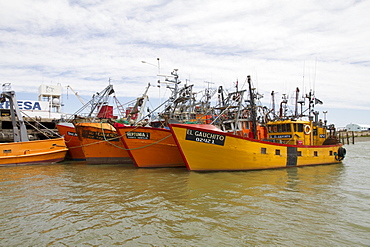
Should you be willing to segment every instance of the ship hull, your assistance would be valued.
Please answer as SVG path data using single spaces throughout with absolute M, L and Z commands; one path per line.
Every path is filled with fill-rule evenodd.
M 129 153 L 134 163 L 137 167 L 148 168 L 173 167 L 185 167 L 185 164 L 180 153 L 172 135 L 170 131 L 166 129 L 146 127 L 117 127 L 117 132 L 120 137 L 122 142 Z
M 23 142 L 0 143 L 0 166 L 15 165 L 25 165 L 32 164 L 49 163 L 53 163 L 63 161 L 65 157 L 67 152 L 67 148 L 65 142 L 63 138 L 57 138 L 53 139 L 40 140 Z
M 60 135 L 64 137 L 66 145 L 67 145 L 69 158 L 73 160 L 85 160 L 85 156 L 82 148 L 81 143 L 77 135 L 74 125 L 71 123 L 58 123 L 57 126 L 58 131 Z
M 132 164 L 132 161 L 128 153 L 120 140 L 117 135 L 116 131 L 114 127 L 107 123 L 83 123 L 76 123 L 75 128 L 84 153 L 86 159 L 86 163 L 91 164 Z
M 309 146 L 287 145 L 256 140 L 216 131 L 213 131 L 203 127 L 184 124 L 173 124 L 170 127 L 189 171 L 232 171 L 255 170 L 294 167 L 340 163 L 336 158 L 336 154 L 341 146 L 341 144 L 333 145 Z

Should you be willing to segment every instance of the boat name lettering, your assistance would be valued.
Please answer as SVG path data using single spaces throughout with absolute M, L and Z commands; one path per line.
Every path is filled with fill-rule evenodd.
M 285 135 L 270 135 L 270 138 L 292 138 L 292 135 L 287 134 Z
M 149 140 L 150 138 L 150 133 L 146 132 L 126 132 L 126 138 L 129 139 L 142 139 Z
M 83 130 L 82 133 L 82 137 L 84 137 L 90 139 L 102 140 L 115 141 L 119 141 L 118 135 L 116 133 L 104 132 L 105 133 L 93 131 L 87 130 Z
M 187 140 L 206 143 L 219 145 L 224 146 L 225 136 L 223 135 L 212 133 L 202 131 L 187 129 L 186 132 L 186 140 Z
M 77 137 L 78 136 L 77 133 L 73 132 L 67 131 L 67 135 L 72 136 L 76 136 Z

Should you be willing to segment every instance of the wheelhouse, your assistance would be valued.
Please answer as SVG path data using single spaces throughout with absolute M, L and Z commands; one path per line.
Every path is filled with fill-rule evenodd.
M 267 128 L 268 134 L 267 141 L 271 141 L 271 142 L 288 144 L 293 145 L 322 145 L 328 136 L 326 127 L 319 124 L 314 125 L 312 121 L 292 120 L 284 120 L 282 121 L 275 121 L 267 123 Z

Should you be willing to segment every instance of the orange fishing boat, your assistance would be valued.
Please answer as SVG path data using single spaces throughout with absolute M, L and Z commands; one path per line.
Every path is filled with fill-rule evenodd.
M 118 126 L 120 124 L 115 124 L 117 132 L 134 163 L 138 167 L 154 168 L 163 167 L 184 167 L 185 165 L 177 146 L 171 133 L 168 129 L 156 128 L 148 127 Z
M 99 93 L 94 94 L 92 98 L 89 102 L 85 104 L 65 121 L 57 124 L 58 131 L 64 138 L 69 150 L 68 151 L 69 158 L 73 160 L 86 160 L 83 148 L 80 140 L 76 132 L 75 126 L 72 122 L 78 119 L 84 119 L 84 121 L 90 121 L 94 122 L 97 120 L 94 120 L 96 112 L 98 109 L 97 117 L 103 118 L 107 115 L 111 114 L 112 108 L 111 106 L 107 106 L 102 102 L 105 102 L 107 97 L 114 92 L 112 85 L 109 85 Z M 88 110 L 87 117 L 81 117 L 81 116 L 85 110 Z
M 113 116 L 113 107 L 106 104 L 106 98 L 114 91 L 111 85 L 99 94 L 100 100 L 95 102 L 87 118 L 77 118 L 73 120 L 73 123 L 81 146 L 86 159 L 87 163 L 92 164 L 131 164 L 133 163 L 128 152 L 126 150 L 117 134 L 116 129 L 110 124 L 101 119 L 105 119 L 109 121 L 118 117 Z M 147 87 L 143 96 L 136 99 L 136 105 L 121 115 L 126 115 L 127 119 L 124 121 L 129 121 L 135 123 L 139 119 L 141 119 L 145 105 L 148 99 L 147 92 L 150 86 L 150 83 Z M 94 108 L 97 108 L 98 112 L 97 117 L 92 117 Z M 123 106 L 119 103 L 117 99 L 115 98 L 118 108 L 122 110 Z
M 57 126 L 58 132 L 63 136 L 66 144 L 68 148 L 68 154 L 70 159 L 75 160 L 84 160 L 86 159 L 82 148 L 81 143 L 78 137 L 74 126 L 72 123 L 65 122 L 61 122 L 57 124 Z
M 76 131 L 78 137 L 84 153 L 86 160 L 87 164 L 133 164 L 129 154 L 120 140 L 114 127 L 107 123 L 79 122 L 81 123 L 74 123 Z
M 24 165 L 28 164 L 49 163 L 53 163 L 63 161 L 65 157 L 67 152 L 67 148 L 63 138 L 56 138 L 54 139 L 48 139 L 42 140 L 28 141 L 5 143 L 0 143 L 0 166 L 11 165 Z
M 187 121 L 191 122 L 203 118 L 202 121 L 209 121 L 204 113 L 205 109 L 209 108 L 208 102 L 195 102 L 193 90 L 193 85 L 184 85 L 180 90 L 178 87 L 180 83 L 176 68 L 171 74 L 165 81 L 166 84 L 173 83 L 172 94 L 167 101 L 163 103 L 165 109 L 159 113 L 156 120 L 152 119 L 149 123 L 139 118 L 135 123 L 136 126 L 127 126 L 117 123 L 113 124 L 124 145 L 133 161 L 137 167 L 155 168 L 164 167 L 184 167 L 185 165 L 174 139 L 168 127 L 168 123 L 172 121 L 186 122 Z M 146 108 L 141 107 L 141 110 Z
M 8 98 L 10 107 L 10 115 L 13 125 L 13 136 L 14 142 L 0 143 L 0 166 L 11 165 L 21 165 L 25 164 L 50 163 L 58 162 L 64 160 L 67 150 L 63 137 L 57 138 L 41 140 L 29 141 L 25 124 L 21 113 L 19 109 L 15 95 L 15 92 L 10 90 L 10 84 L 7 83 L 3 85 L 3 91 L 0 97 L 0 101 L 5 102 Z

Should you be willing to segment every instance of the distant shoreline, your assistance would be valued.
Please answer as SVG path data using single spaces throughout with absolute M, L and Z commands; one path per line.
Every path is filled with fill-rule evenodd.
M 354 141 L 355 143 L 360 142 L 370 142 L 370 137 L 355 136 Z M 347 140 L 345 137 L 344 140 L 340 140 L 343 141 L 343 144 L 347 144 Z M 349 137 L 349 143 L 352 144 L 352 137 Z

